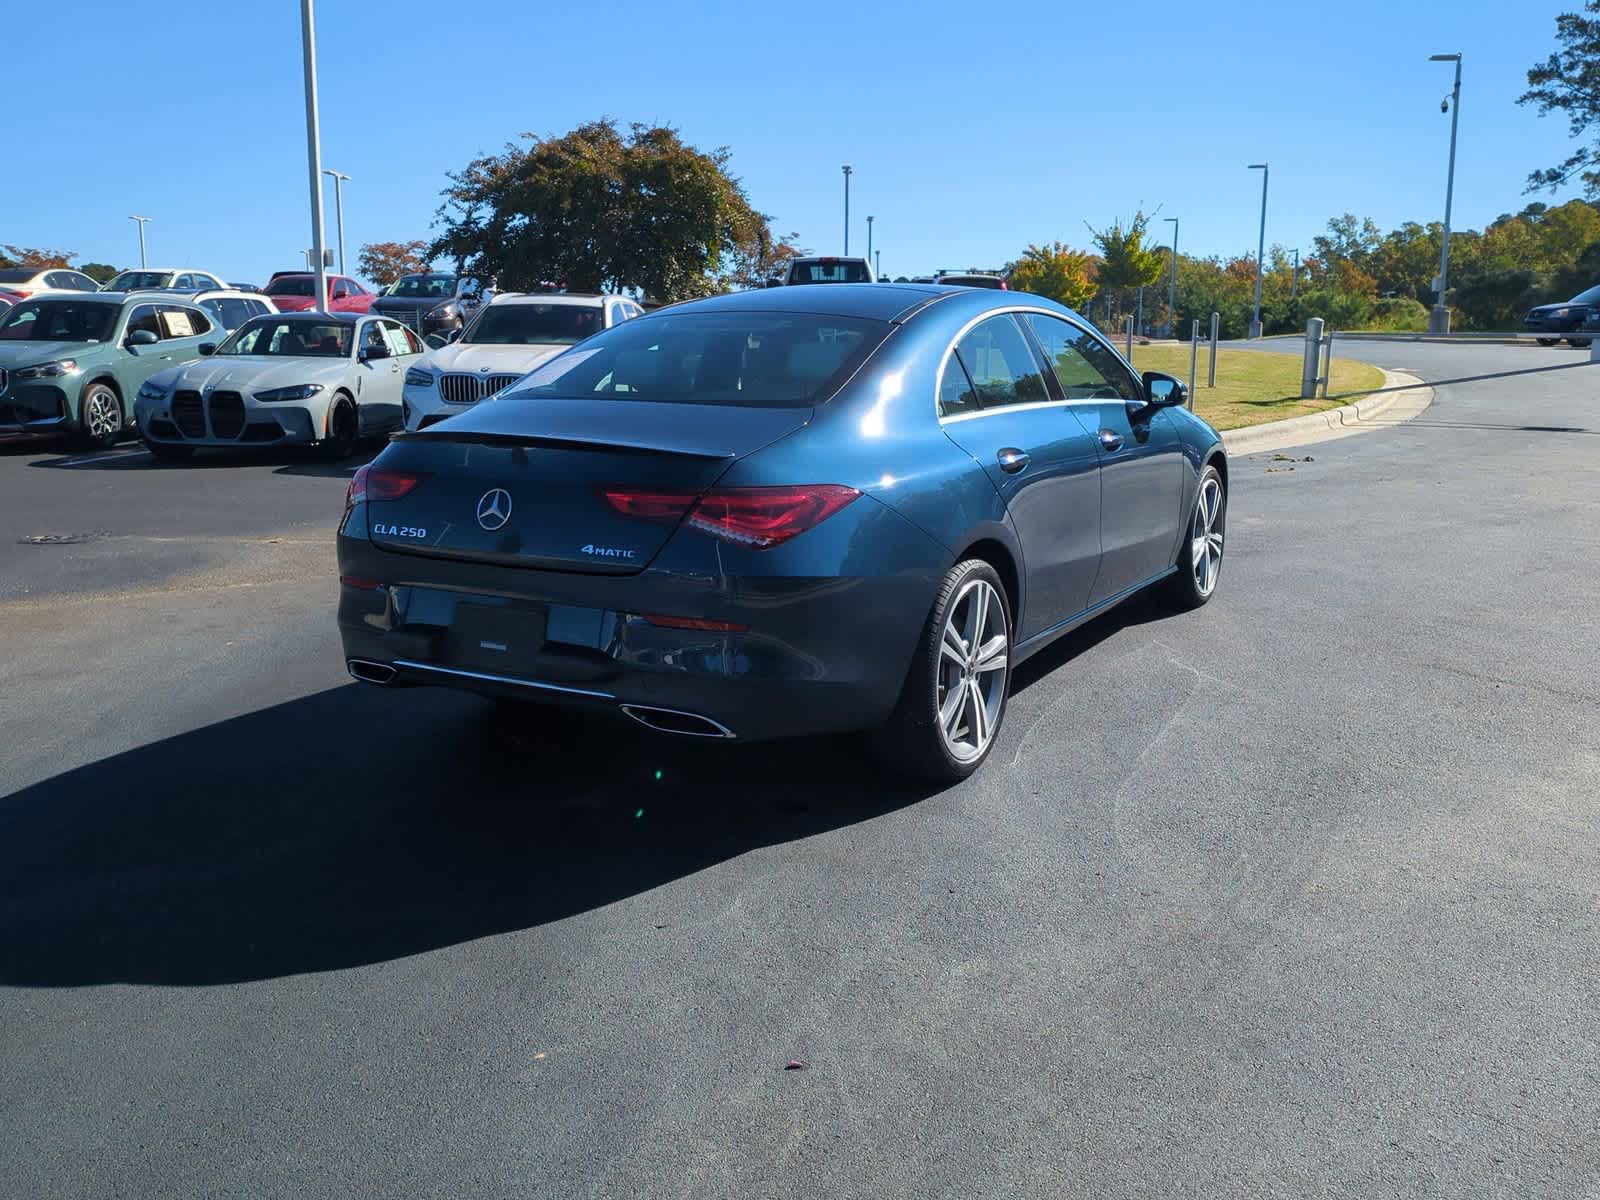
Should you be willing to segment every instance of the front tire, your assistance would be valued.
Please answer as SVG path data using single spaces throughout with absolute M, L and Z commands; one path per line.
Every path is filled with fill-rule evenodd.
M 327 435 L 322 444 L 322 450 L 325 457 L 337 461 L 346 459 L 353 453 L 357 439 L 358 417 L 354 403 L 347 395 L 339 393 L 328 416 Z
M 1541 337 L 1536 339 L 1538 345 L 1547 347 L 1557 345 L 1561 339 L 1557 338 L 1547 338 Z
M 101 381 L 87 385 L 81 396 L 79 412 L 80 420 L 79 440 L 87 447 L 93 449 L 104 449 L 112 447 L 124 432 L 125 424 L 121 401 L 114 389 Z
M 1178 553 L 1177 572 L 1168 579 L 1165 595 L 1173 607 L 1182 611 L 1197 608 L 1208 602 L 1214 594 L 1219 580 L 1223 554 L 1227 501 L 1227 492 L 1219 471 L 1209 463 L 1202 471 L 1182 548 Z
M 1006 707 L 1012 650 L 1012 619 L 1003 585 L 993 567 L 981 559 L 968 559 L 949 569 L 927 619 L 897 706 L 888 723 L 874 735 L 875 748 L 886 764 L 896 771 L 939 783 L 953 783 L 971 776 L 985 761 L 998 738 Z

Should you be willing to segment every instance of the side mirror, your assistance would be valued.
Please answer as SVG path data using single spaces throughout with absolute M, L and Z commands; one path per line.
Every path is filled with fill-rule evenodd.
M 198 347 L 198 351 L 201 356 L 208 356 L 216 352 L 217 346 L 215 343 L 201 343 Z
M 155 345 L 159 340 L 156 334 L 150 330 L 141 329 L 128 333 L 124 343 L 129 347 Z
M 364 361 L 387 359 L 391 357 L 389 348 L 384 344 L 363 347 L 360 353 L 360 357 Z
M 1187 389 L 1179 379 L 1163 373 L 1150 371 L 1144 373 L 1142 379 L 1147 403 L 1153 406 L 1186 406 L 1188 398 Z

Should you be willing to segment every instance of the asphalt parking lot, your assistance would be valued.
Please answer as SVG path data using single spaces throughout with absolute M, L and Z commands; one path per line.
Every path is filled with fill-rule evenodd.
M 1222 591 L 1207 608 L 1174 618 L 1142 602 L 1098 620 L 1023 669 L 997 753 L 968 783 L 938 793 L 885 781 L 848 739 L 702 752 L 612 724 L 497 721 L 471 696 L 365 689 L 345 677 L 335 627 L 331 533 L 352 468 L 291 456 L 160 465 L 134 447 L 96 456 L 31 445 L 0 449 L 0 1196 L 1572 1196 L 1600 1187 L 1600 922 L 1600 628 L 1591 594 L 1600 551 L 1600 370 L 1570 349 L 1349 342 L 1341 351 L 1441 382 L 1434 405 L 1407 425 L 1235 463 Z

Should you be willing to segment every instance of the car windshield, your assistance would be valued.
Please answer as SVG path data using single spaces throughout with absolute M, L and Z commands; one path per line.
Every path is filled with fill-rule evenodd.
M 284 320 L 261 318 L 246 324 L 232 334 L 216 351 L 217 355 L 349 357 L 353 338 L 353 325 L 347 322 Z
M 461 340 L 468 343 L 510 345 L 525 344 L 574 344 L 600 332 L 603 321 L 603 308 L 599 305 L 524 303 L 512 303 L 487 307 Z
M 1568 303 L 1574 303 L 1593 304 L 1600 300 L 1600 284 L 1584 291 L 1571 299 Z
M 280 277 L 269 283 L 265 291 L 266 295 L 297 296 L 309 297 L 314 295 L 313 277 L 308 275 Z
M 94 343 L 109 341 L 121 306 L 113 302 L 82 302 L 63 300 L 37 300 L 20 302 L 0 319 L 0 339 Z
M 116 292 L 122 292 L 145 289 L 158 289 L 168 286 L 173 276 L 171 272 L 147 271 L 122 271 L 105 284 L 101 290 Z
M 30 280 L 39 273 L 39 269 L 29 268 L 9 268 L 0 270 L 0 284 L 9 283 L 23 283 Z
M 394 284 L 388 294 L 399 298 L 448 299 L 455 295 L 457 276 L 450 274 L 428 274 L 407 275 Z
M 738 312 L 664 314 L 621 324 L 537 369 L 504 395 L 592 398 L 751 407 L 807 407 L 826 399 L 886 337 L 891 327 L 885 322 L 809 314 Z
M 860 260 L 824 260 L 793 262 L 790 278 L 790 283 L 824 283 L 869 282 L 869 276 L 865 262 Z

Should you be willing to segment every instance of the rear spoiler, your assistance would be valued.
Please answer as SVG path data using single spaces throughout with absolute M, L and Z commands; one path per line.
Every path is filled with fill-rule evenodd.
M 391 435 L 391 442 L 406 442 L 412 441 L 484 445 L 507 448 L 580 449 L 614 453 L 661 454 L 712 461 L 736 458 L 735 453 L 698 451 L 631 441 L 623 437 L 607 438 L 477 431 L 428 427 Z

